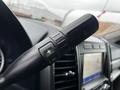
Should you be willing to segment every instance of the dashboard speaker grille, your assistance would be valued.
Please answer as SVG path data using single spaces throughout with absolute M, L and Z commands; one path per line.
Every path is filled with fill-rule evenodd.
M 54 82 L 55 86 L 55 90 L 78 90 L 78 82 L 77 67 L 76 53 L 75 49 L 70 49 L 72 50 L 68 50 L 66 54 L 65 52 L 64 55 L 58 60 L 56 62 L 54 66 L 54 73 L 55 71 L 54 75 L 55 79 L 54 77 L 55 83 Z

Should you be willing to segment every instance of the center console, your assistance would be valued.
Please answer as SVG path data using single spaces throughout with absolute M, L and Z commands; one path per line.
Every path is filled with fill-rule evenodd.
M 56 60 L 55 64 L 52 64 L 54 65 L 48 67 L 42 71 L 40 73 L 40 90 L 107 90 L 112 87 L 109 86 L 111 86 L 109 73 L 110 71 L 109 50 L 108 51 L 109 46 L 107 46 L 107 44 L 104 40 L 93 37 L 91 37 L 89 38 L 80 44 L 75 48 L 71 48 L 69 51 L 65 52 L 63 56 L 60 59 Z
M 107 50 L 106 46 L 107 47 L 105 42 L 94 37 L 91 37 L 76 47 L 77 54 L 78 66 L 78 74 L 79 90 L 108 90 L 110 87 L 109 82 L 109 78 L 107 77 L 107 73 L 105 69 L 105 65 L 107 65 Z

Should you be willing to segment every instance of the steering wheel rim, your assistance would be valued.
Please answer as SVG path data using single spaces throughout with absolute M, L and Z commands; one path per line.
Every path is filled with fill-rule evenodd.
M 0 73 L 1 73 L 4 67 L 5 61 L 4 55 L 2 49 L 0 49 Z

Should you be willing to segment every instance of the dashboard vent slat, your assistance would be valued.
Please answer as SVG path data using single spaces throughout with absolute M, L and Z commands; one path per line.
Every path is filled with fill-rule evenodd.
M 76 67 L 74 66 L 69 66 L 65 67 L 59 67 L 55 68 L 56 70 L 67 69 L 72 69 Z
M 64 53 L 64 54 L 60 59 L 55 62 L 54 69 L 55 74 L 54 72 L 54 77 L 55 83 L 54 81 L 55 90 L 78 90 L 78 82 L 77 67 L 76 53 L 75 49 L 70 49 L 72 50 L 67 51 L 67 53 Z
M 57 89 L 55 90 L 77 90 L 74 88 L 78 87 L 76 85 L 73 85 L 69 86 Z

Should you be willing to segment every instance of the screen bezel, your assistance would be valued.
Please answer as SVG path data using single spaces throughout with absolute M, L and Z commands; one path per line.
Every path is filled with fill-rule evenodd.
M 103 58 L 102 62 L 103 68 L 102 69 L 103 73 L 103 77 L 100 78 L 104 78 L 105 76 L 105 72 L 106 72 L 104 68 L 104 66 L 106 58 L 106 48 L 101 48 L 97 49 L 92 48 L 90 49 L 85 49 L 84 47 L 84 43 L 87 43 L 85 42 L 82 43 L 77 46 L 76 47 L 76 53 L 77 57 L 76 57 L 78 64 L 77 62 L 78 68 L 78 78 L 79 90 L 82 90 L 82 88 L 84 85 L 88 85 L 87 84 L 83 84 L 83 60 L 84 54 L 95 53 L 102 53 L 102 60 Z M 89 85 L 89 83 L 93 83 L 95 81 L 92 81 L 88 83 Z M 91 43 L 90 41 L 89 43 Z M 104 46 L 106 47 L 106 45 Z M 93 45 L 93 42 L 92 43 Z

